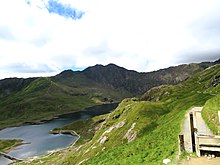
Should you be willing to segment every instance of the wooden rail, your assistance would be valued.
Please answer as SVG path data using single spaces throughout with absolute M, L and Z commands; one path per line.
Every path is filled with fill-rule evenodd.
M 200 153 L 201 150 L 210 151 L 219 151 L 220 153 L 220 136 L 215 136 L 201 135 L 195 134 L 196 136 L 195 135 L 196 139 L 195 138 L 196 142 L 196 146 L 197 154 L 198 156 L 202 155 Z

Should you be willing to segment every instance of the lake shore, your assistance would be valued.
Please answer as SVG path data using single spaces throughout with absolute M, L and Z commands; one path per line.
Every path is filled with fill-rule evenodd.
M 32 122 L 27 123 L 23 123 L 22 126 L 26 126 L 22 129 L 18 127 L 14 128 L 8 130 L 9 132 L 9 137 L 13 132 L 15 136 L 19 135 L 23 135 L 21 136 L 22 138 L 25 133 L 29 138 L 29 134 L 33 136 L 30 137 L 36 138 L 38 136 L 42 129 L 46 128 L 47 129 L 47 135 L 48 133 L 55 134 L 59 134 L 62 136 L 64 136 L 60 134 L 67 134 L 73 136 L 74 140 L 65 146 L 61 146 L 55 147 L 57 149 L 53 149 L 47 150 L 48 154 L 54 153 L 73 147 L 80 138 L 81 141 L 80 135 L 73 130 L 63 129 L 65 130 L 52 130 L 55 128 L 59 128 L 64 126 L 67 124 L 61 125 L 57 125 L 54 127 L 50 127 L 51 124 L 55 123 L 59 124 L 60 123 L 65 123 L 70 124 L 71 122 L 66 122 L 72 120 L 74 121 L 72 122 L 83 120 L 96 116 L 108 113 L 114 110 L 118 105 L 118 103 L 113 103 L 115 104 L 110 104 L 98 105 L 83 109 L 80 111 L 74 112 L 70 112 L 63 114 L 62 114 L 55 116 L 49 120 L 41 120 L 40 123 Z M 39 155 L 33 156 L 35 155 L 30 155 L 29 160 L 32 159 L 43 156 L 44 157 L 43 155 Z M 45 147 L 45 144 L 55 144 L 59 145 L 61 143 L 53 143 L 49 141 L 44 144 Z M 19 158 L 20 158 L 19 154 L 22 153 L 26 153 L 26 151 L 22 151 L 15 156 Z M 7 137 L 5 133 L 7 130 L 1 130 L 4 131 L 2 138 L 3 136 L 3 138 Z M 41 130 L 37 130 L 32 133 L 26 131 L 30 131 L 34 129 L 40 129 Z M 37 149 L 39 145 L 33 147 L 35 151 Z M 27 158 L 21 156 L 22 159 L 28 160 L 28 156 Z M 16 134 L 15 130 L 19 130 L 21 132 L 17 133 Z M 32 144 L 32 140 L 31 142 L 31 146 L 36 140 L 34 140 Z M 52 139 L 54 137 L 48 136 Z M 25 141 L 30 141 L 26 139 Z M 28 148 L 29 145 L 25 147 Z M 33 126 L 36 125 L 38 126 Z
M 0 151 L 6 153 L 8 153 L 12 150 L 18 146 L 26 144 L 28 144 L 23 141 L 24 140 L 18 139 L 0 139 L 0 145 L 1 149 Z M 0 156 L 2 156 L 1 154 Z
M 120 103 L 118 102 L 112 102 L 114 103 L 109 103 L 99 104 L 84 108 L 80 110 L 75 111 L 71 111 L 62 113 L 55 114 L 52 116 L 48 116 L 43 119 L 37 119 L 32 121 L 28 121 L 21 123 L 16 123 L 12 125 L 1 127 L 0 126 L 0 131 L 6 128 L 16 127 L 20 126 L 31 125 L 36 125 L 45 123 L 50 121 L 61 117 L 67 115 L 75 113 L 82 111 L 91 112 L 92 114 L 92 110 L 97 107 L 100 107 L 104 105 L 117 105 Z M 95 110 L 98 111 L 100 110 Z

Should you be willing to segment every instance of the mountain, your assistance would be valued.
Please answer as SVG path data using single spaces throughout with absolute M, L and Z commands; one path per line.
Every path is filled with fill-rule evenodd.
M 96 66 L 85 70 L 84 73 L 88 78 L 94 80 L 94 81 L 103 83 L 117 89 L 124 89 L 130 92 L 135 95 L 139 95 L 144 93 L 146 91 L 155 86 L 157 86 L 163 84 L 175 84 L 186 79 L 187 78 L 192 74 L 201 70 L 203 69 L 200 66 L 184 65 L 157 71 L 148 73 L 140 73 L 133 71 L 127 70 L 123 68 L 110 64 L 111 65 L 103 66 Z
M 26 79 L 20 78 L 10 78 L 6 79 L 0 80 L 0 98 L 5 97 L 3 96 L 7 96 L 13 93 L 18 92 L 23 88 L 24 88 L 30 84 L 34 79 L 37 79 L 35 78 L 30 78 Z
M 220 134 L 219 130 L 220 126 L 217 113 L 220 108 L 220 65 L 214 65 L 194 74 L 186 80 L 176 85 L 163 85 L 159 87 L 155 87 L 144 93 L 140 100 L 136 98 L 128 99 L 124 99 L 116 109 L 109 114 L 99 116 L 79 122 L 73 123 L 62 128 L 58 128 L 55 130 L 75 130 L 81 137 L 73 147 L 57 152 L 52 155 L 44 156 L 34 160 L 29 163 L 34 164 L 42 163 L 45 164 L 87 164 L 91 165 L 102 164 L 147 164 L 154 165 L 163 164 L 163 159 L 170 159 L 172 164 L 181 164 L 178 160 L 190 155 L 186 153 L 179 155 L 179 149 L 178 136 L 182 130 L 181 125 L 185 118 L 186 112 L 195 106 L 204 106 L 202 113 L 203 117 L 215 134 Z
M 160 70 L 152 72 L 140 73 L 132 70 L 128 70 L 122 67 L 120 67 L 114 64 L 110 64 L 105 66 L 101 65 L 96 65 L 92 67 L 88 67 L 88 68 L 81 72 L 74 72 L 70 70 L 65 71 L 55 77 L 67 79 L 75 76 L 82 77 L 85 79 L 77 83 L 82 83 L 86 81 L 90 83 L 100 84 L 107 87 L 107 88 L 121 90 L 128 92 L 133 96 L 137 96 L 141 95 L 145 92 L 153 87 L 165 84 L 176 84 L 185 80 L 195 73 L 196 73 L 205 69 L 220 62 L 220 60 L 213 62 L 206 62 L 195 64 L 181 65 Z
M 78 71 L 66 70 L 55 76 L 51 77 L 30 78 L 26 79 L 12 78 L 0 80 L 0 128 L 30 122 L 50 119 L 60 114 L 77 111 L 84 108 L 98 104 L 113 102 L 117 102 L 129 97 L 136 97 L 141 95 L 153 87 L 168 84 L 176 84 L 187 79 L 192 75 L 218 63 L 219 61 L 214 62 L 209 62 L 197 64 L 182 65 L 147 73 L 141 73 L 123 68 L 112 64 L 106 65 L 108 66 L 96 65 L 88 68 L 82 71 Z

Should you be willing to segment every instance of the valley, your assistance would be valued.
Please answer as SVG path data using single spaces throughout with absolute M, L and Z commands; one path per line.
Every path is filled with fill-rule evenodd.
M 182 159 L 186 158 L 186 153 L 179 155 L 178 140 L 177 138 L 182 130 L 181 126 L 184 120 L 185 113 L 194 106 L 204 106 L 204 113 L 212 114 L 206 111 L 212 111 L 214 117 L 219 107 L 219 98 L 220 86 L 217 78 L 220 72 L 220 66 L 217 61 L 213 63 L 205 63 L 184 65 L 148 73 L 140 73 L 124 69 L 111 64 L 107 66 L 95 66 L 87 69 L 81 72 L 65 71 L 56 76 L 47 78 L 37 78 L 30 82 L 20 89 L 2 90 L 1 101 L 1 128 L 6 127 L 27 122 L 34 122 L 60 114 L 76 111 L 93 105 L 110 103 L 114 102 L 121 101 L 118 107 L 111 113 L 73 123 L 60 128 L 57 128 L 53 131 L 66 130 L 72 130 L 79 134 L 80 138 L 74 146 L 69 148 L 45 157 L 44 156 L 31 160 L 26 160 L 33 164 L 141 164 L 149 164 L 156 165 L 161 164 L 164 159 L 169 158 L 172 164 L 176 164 Z M 212 131 L 218 134 L 219 127 L 213 127 L 217 121 L 208 119 L 204 119 L 210 127 Z M 25 164 L 25 162 L 15 163 L 16 164 Z
M 182 65 L 147 73 L 141 73 L 133 71 L 111 64 L 106 66 L 98 65 L 88 68 L 82 71 L 78 71 L 66 70 L 55 76 L 51 77 L 44 77 L 23 79 L 21 78 L 11 78 L 0 80 L 0 129 L 10 126 L 14 126 L 29 123 L 38 122 L 51 119 L 61 114 L 79 111 L 81 109 L 96 105 L 114 102 L 118 102 L 126 98 L 139 97 L 153 87 L 167 84 L 170 85 L 179 83 L 187 79 L 194 74 L 203 70 L 208 67 L 219 63 L 219 60 L 214 62 L 207 62 L 195 64 Z

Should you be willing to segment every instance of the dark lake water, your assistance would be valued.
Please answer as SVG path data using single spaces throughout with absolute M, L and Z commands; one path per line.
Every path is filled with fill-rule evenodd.
M 25 158 L 42 155 L 47 153 L 48 151 L 53 150 L 59 148 L 65 148 L 76 140 L 75 136 L 59 134 L 57 135 L 49 134 L 49 131 L 57 127 L 61 127 L 70 123 L 86 119 L 103 114 L 109 113 L 116 108 L 118 104 L 109 104 L 96 106 L 82 110 L 82 111 L 64 115 L 62 115 L 58 118 L 47 122 L 42 124 L 32 125 L 27 125 L 16 127 L 7 128 L 0 131 L 0 139 L 22 139 L 26 143 L 30 143 L 19 146 L 7 154 L 14 156 L 18 158 Z M 5 158 L 1 156 L 0 159 L 0 165 L 4 165 L 10 163 L 10 160 Z

